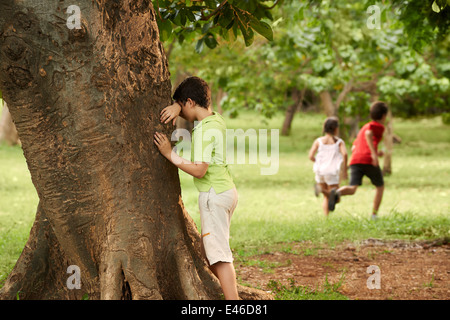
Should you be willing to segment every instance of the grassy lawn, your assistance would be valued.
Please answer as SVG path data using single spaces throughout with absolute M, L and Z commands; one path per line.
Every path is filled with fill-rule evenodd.
M 26 164 L 21 147 L 11 147 L 4 145 L 0 145 L 0 287 L 21 253 L 28 238 L 29 234 L 36 212 L 38 201 L 38 197 L 35 189 L 31 181 L 31 177 Z
M 310 240 L 316 242 L 336 243 L 345 240 L 356 241 L 369 238 L 400 239 L 426 239 L 450 236 L 450 209 L 448 181 L 450 177 L 450 129 L 442 124 L 440 117 L 418 120 L 404 120 L 396 119 L 394 126 L 395 132 L 403 139 L 401 145 L 395 145 L 393 160 L 393 174 L 385 178 L 386 187 L 378 221 L 370 220 L 374 190 L 368 179 L 364 177 L 363 184 L 354 196 L 344 197 L 329 218 L 325 217 L 321 209 L 322 197 L 316 198 L 313 192 L 314 175 L 307 154 L 314 139 L 321 134 L 321 128 L 324 117 L 320 115 L 297 114 L 293 123 L 292 134 L 288 137 L 280 136 L 279 151 L 279 172 L 275 175 L 260 175 L 260 168 L 264 165 L 231 165 L 232 171 L 239 194 L 239 203 L 232 220 L 231 235 L 231 245 L 238 254 L 251 254 L 279 242 Z M 279 128 L 282 121 L 281 115 L 265 124 L 250 114 L 243 113 L 236 119 L 227 119 L 228 128 L 242 128 L 244 131 L 251 128 Z M 198 224 L 197 193 L 190 177 L 180 172 L 185 206 Z M 350 143 L 346 148 L 350 152 Z
M 386 187 L 378 221 L 370 220 L 374 189 L 367 178 L 354 196 L 345 197 L 328 219 L 324 215 L 321 208 L 322 197 L 316 198 L 313 192 L 314 177 L 311 163 L 306 156 L 314 139 L 320 135 L 324 116 L 298 113 L 294 119 L 291 136 L 279 138 L 279 169 L 276 175 L 261 175 L 261 167 L 268 166 L 255 164 L 230 164 L 239 195 L 239 203 L 232 220 L 231 235 L 231 245 L 237 258 L 267 251 L 274 245 L 284 242 L 308 240 L 317 243 L 335 244 L 345 240 L 357 242 L 369 238 L 398 239 L 430 239 L 450 236 L 450 190 L 448 182 L 450 177 L 450 128 L 443 125 L 440 117 L 415 120 L 395 120 L 393 131 L 403 139 L 401 145 L 395 145 L 393 160 L 393 174 L 385 178 Z M 27 239 L 33 222 L 38 201 L 21 148 L 0 145 L 0 287 L 19 256 Z M 252 114 L 243 112 L 237 119 L 227 119 L 228 129 L 279 129 L 283 120 L 283 114 L 265 122 Z M 199 227 L 200 223 L 197 201 L 198 194 L 191 177 L 180 171 L 183 200 L 188 211 Z M 305 288 L 292 287 L 284 293 L 305 294 Z M 348 142 L 346 150 L 351 151 Z M 288 294 L 283 298 L 290 299 Z

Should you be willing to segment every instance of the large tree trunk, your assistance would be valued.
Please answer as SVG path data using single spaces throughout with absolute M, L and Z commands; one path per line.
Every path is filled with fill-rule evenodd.
M 217 299 L 221 291 L 218 282 L 209 270 L 200 253 L 200 238 L 195 225 L 183 207 L 177 169 L 161 156 L 153 143 L 153 135 L 156 130 L 166 133 L 174 129 L 171 125 L 164 126 L 159 123 L 159 111 L 170 102 L 171 88 L 167 59 L 159 39 L 155 15 L 150 1 L 140 0 L 129 1 L 80 0 L 82 29 L 70 29 L 66 26 L 68 6 L 73 5 L 72 1 L 1 0 L 0 5 L 0 86 L 18 131 L 29 170 L 39 197 L 36 219 L 25 248 L 0 293 L 1 299 L 14 299 L 20 290 L 20 299 L 80 299 L 85 293 L 92 299 Z M 69 289 L 66 284 L 68 265 L 77 265 L 81 272 L 81 289 Z M 259 291 L 241 291 L 242 297 L 266 297 Z
M 10 146 L 19 144 L 20 146 L 20 141 L 14 122 L 13 122 L 6 102 L 4 102 L 3 105 L 2 111 L 0 117 L 0 143 L 4 142 Z

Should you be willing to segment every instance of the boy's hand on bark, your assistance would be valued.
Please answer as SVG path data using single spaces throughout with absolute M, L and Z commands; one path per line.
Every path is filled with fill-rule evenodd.
M 165 123 L 165 124 L 172 120 L 173 120 L 173 125 L 175 125 L 177 117 L 178 117 L 181 111 L 181 107 L 176 101 L 175 103 L 169 106 L 168 106 L 161 111 L 160 117 L 160 121 Z
M 157 131 L 154 135 L 154 142 L 158 148 L 161 154 L 167 158 L 170 156 L 172 149 L 171 144 L 169 140 L 165 135 L 158 132 Z

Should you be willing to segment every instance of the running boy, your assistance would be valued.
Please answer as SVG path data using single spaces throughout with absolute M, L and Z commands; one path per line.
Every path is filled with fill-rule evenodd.
M 323 208 L 324 212 L 328 217 L 329 212 L 328 203 L 330 191 L 339 187 L 341 165 L 344 164 L 343 172 L 347 173 L 347 153 L 344 141 L 337 137 L 339 129 L 339 123 L 337 117 L 330 117 L 325 120 L 323 128 L 324 136 L 316 139 L 312 145 L 309 154 L 309 159 L 314 162 L 313 170 L 315 173 L 315 177 L 316 183 L 315 187 L 316 197 L 320 191 L 324 194 Z
M 388 111 L 387 105 L 383 102 L 378 101 L 373 103 L 370 108 L 370 116 L 372 120 L 361 128 L 352 147 L 352 154 L 350 164 L 351 177 L 350 178 L 350 186 L 345 186 L 338 189 L 334 189 L 330 192 L 329 203 L 329 210 L 334 211 L 336 202 L 339 202 L 341 196 L 355 194 L 357 187 L 361 185 L 363 176 L 369 177 L 372 183 L 376 188 L 373 206 L 372 219 L 376 219 L 379 208 L 382 200 L 384 189 L 384 182 L 382 173 L 379 164 L 378 157 L 384 154 L 378 151 L 378 145 L 382 138 L 385 127 L 384 126 Z
M 205 81 L 197 77 L 188 77 L 176 89 L 173 96 L 175 103 L 163 109 L 161 113 L 161 121 L 167 123 L 173 119 L 174 124 L 178 114 L 190 122 L 199 121 L 192 131 L 191 161 L 187 161 L 172 150 L 170 142 L 166 136 L 157 132 L 154 136 L 154 142 L 163 156 L 179 168 L 194 177 L 194 183 L 200 193 L 198 198 L 201 222 L 202 240 L 202 248 L 211 270 L 219 280 L 226 300 L 238 300 L 237 285 L 232 253 L 229 244 L 230 221 L 238 200 L 238 194 L 226 162 L 226 125 L 223 117 L 211 109 L 211 95 L 209 86 Z

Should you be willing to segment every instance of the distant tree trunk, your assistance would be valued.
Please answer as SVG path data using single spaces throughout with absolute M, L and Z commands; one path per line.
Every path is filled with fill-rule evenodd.
M 324 112 L 327 117 L 334 116 L 336 115 L 336 109 L 333 103 L 332 98 L 330 92 L 326 90 L 327 91 L 324 91 L 320 92 L 319 96 L 320 96 L 321 103 L 322 109 L 323 107 Z
M 294 119 L 295 114 L 300 108 L 304 98 L 304 96 L 306 89 L 299 90 L 295 87 L 292 92 L 292 97 L 294 101 L 294 103 L 289 106 L 286 110 L 285 115 L 285 117 L 282 128 L 282 133 L 280 133 L 284 136 L 288 136 L 290 133 L 291 128 L 293 119 Z
M 350 81 L 346 83 L 342 91 L 341 91 L 336 99 L 336 101 L 334 104 L 330 93 L 328 90 L 323 91 L 319 94 L 321 101 L 321 103 L 327 117 L 333 116 L 337 116 L 338 115 L 338 111 L 341 104 L 345 99 L 348 93 L 352 90 L 353 86 L 353 79 L 350 80 Z
M 81 8 L 81 29 L 70 29 L 66 26 L 68 6 L 73 5 L 72 1 L 1 0 L 0 5 L 0 87 L 20 136 L 24 153 L 39 200 L 35 221 L 25 248 L 0 292 L 1 299 L 15 299 L 18 292 L 21 299 L 79 299 L 86 293 L 90 299 L 218 299 L 221 291 L 218 281 L 209 270 L 200 252 L 200 235 L 182 203 L 178 169 L 161 156 L 152 139 L 156 130 L 170 135 L 173 126 L 160 124 L 159 113 L 171 101 L 171 87 L 168 63 L 158 33 L 152 2 L 141 0 L 107 1 L 78 0 L 76 4 Z M 67 267 L 71 265 L 78 266 L 81 277 L 81 289 L 71 289 L 65 284 L 68 278 Z M 242 299 L 267 297 L 265 292 L 239 287 Z
M 383 164 L 383 174 L 386 175 L 392 174 L 392 157 L 394 141 L 393 126 L 393 119 L 391 110 L 389 109 L 387 117 L 388 120 L 386 126 L 386 130 L 383 141 L 384 143 L 385 148 Z
M 6 102 L 5 101 L 3 107 L 2 112 L 0 118 L 0 144 L 1 142 L 5 142 L 10 146 L 19 144 L 20 146 L 20 141 L 14 122 L 13 122 Z
M 226 97 L 226 92 L 224 92 L 222 88 L 219 88 L 216 94 L 215 103 L 216 110 L 219 114 L 223 114 L 223 111 L 221 102 L 224 97 L 225 95 Z

